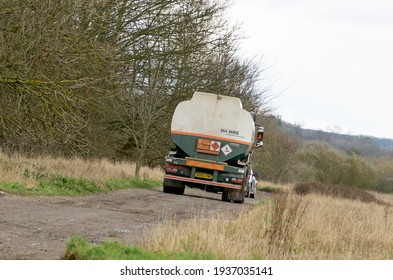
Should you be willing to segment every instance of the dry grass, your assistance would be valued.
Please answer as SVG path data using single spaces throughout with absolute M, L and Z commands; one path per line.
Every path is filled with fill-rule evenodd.
M 393 208 L 393 196 L 392 194 L 380 193 L 375 192 L 371 192 L 377 199 L 386 203 L 387 204 L 391 205 Z
M 357 200 L 368 203 L 374 202 L 373 203 L 385 204 L 382 200 L 379 200 L 371 193 L 356 187 L 347 186 L 343 185 L 334 185 L 322 183 L 308 183 L 304 184 L 299 184 L 295 185 L 293 189 L 296 193 L 300 195 L 317 194 L 339 198 L 342 198 L 352 200 Z
M 211 254 L 223 259 L 389 259 L 393 259 L 393 210 L 391 206 L 337 198 L 315 194 L 301 196 L 293 193 L 281 194 L 251 210 L 243 213 L 236 217 L 219 216 L 211 219 L 196 217 L 192 220 L 182 221 L 169 220 L 158 226 L 146 236 L 145 246 L 148 249 L 162 251 L 190 251 L 197 254 Z M 392 200 L 391 196 L 383 200 Z
M 106 159 L 92 160 L 85 160 L 81 158 L 72 158 L 68 159 L 64 158 L 44 157 L 28 158 L 17 154 L 9 155 L 0 152 L 0 182 L 14 182 L 19 183 L 27 187 L 31 187 L 35 186 L 37 179 L 43 176 L 55 174 L 67 177 L 78 178 L 83 178 L 97 183 L 104 182 L 110 179 L 127 179 L 134 177 L 135 167 L 135 163 L 123 161 L 119 162 L 111 161 Z M 140 173 L 142 178 L 161 180 L 163 176 L 163 171 L 159 168 L 153 169 L 143 166 Z

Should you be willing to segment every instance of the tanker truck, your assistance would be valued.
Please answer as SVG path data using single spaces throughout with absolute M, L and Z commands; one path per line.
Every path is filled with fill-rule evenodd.
M 247 183 L 251 172 L 250 157 L 254 148 L 262 146 L 263 132 L 263 127 L 259 127 L 255 142 L 255 114 L 242 109 L 242 104 L 239 98 L 201 92 L 195 92 L 190 100 L 180 102 L 174 112 L 171 124 L 171 135 L 175 146 L 165 158 L 165 172 L 163 184 L 163 192 L 183 195 L 186 187 L 197 188 L 210 192 L 222 193 L 222 201 L 231 201 L 243 204 L 247 190 Z

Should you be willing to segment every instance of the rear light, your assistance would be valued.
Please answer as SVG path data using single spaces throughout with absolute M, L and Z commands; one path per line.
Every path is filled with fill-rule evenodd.
M 168 168 L 176 168 L 183 169 L 187 169 L 187 167 L 185 166 L 174 164 L 169 163 L 165 163 L 165 167 Z
M 177 173 L 177 169 L 176 168 L 172 168 L 168 167 L 167 169 L 166 167 L 166 172 L 175 173 Z
M 237 184 L 241 184 L 243 181 L 243 179 L 236 178 L 232 178 L 231 181 L 233 183 Z
M 169 163 L 165 163 L 165 168 L 166 172 L 175 173 L 176 173 L 180 170 L 188 170 L 188 168 L 184 166 L 180 165 L 173 164 Z
M 257 141 L 255 147 L 255 148 L 259 148 L 259 147 L 263 146 L 263 140 L 262 142 L 264 134 L 264 129 L 263 127 L 259 127 L 258 130 L 257 137 Z
M 264 127 L 260 127 L 258 128 L 257 139 L 258 141 L 263 140 L 264 132 Z

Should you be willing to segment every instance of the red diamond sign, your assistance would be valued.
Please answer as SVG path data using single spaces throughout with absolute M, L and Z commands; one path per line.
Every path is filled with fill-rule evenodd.
M 221 144 L 221 142 L 212 141 L 210 146 L 210 150 L 215 151 L 219 151 Z

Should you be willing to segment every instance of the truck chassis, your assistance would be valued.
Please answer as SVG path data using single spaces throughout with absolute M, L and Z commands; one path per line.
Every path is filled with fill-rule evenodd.
M 211 192 L 222 193 L 222 201 L 231 201 L 243 204 L 246 190 L 248 167 L 238 167 L 230 166 L 225 163 L 218 163 L 205 160 L 190 158 L 177 158 L 170 155 L 165 158 L 165 171 L 163 189 L 165 193 L 184 194 L 185 186 L 196 188 Z

